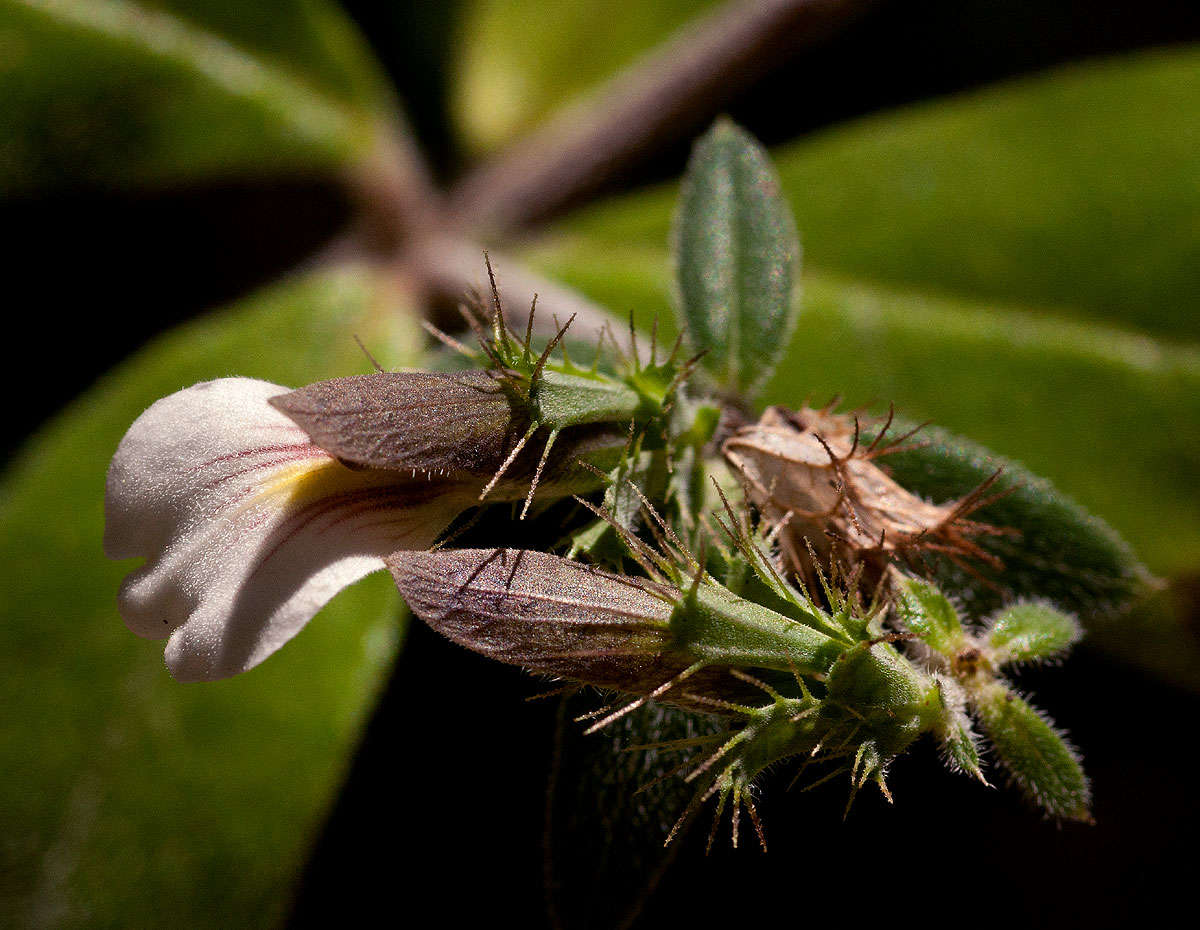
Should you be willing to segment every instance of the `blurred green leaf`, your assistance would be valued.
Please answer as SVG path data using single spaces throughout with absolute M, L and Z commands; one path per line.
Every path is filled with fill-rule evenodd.
M 0 193 L 23 193 L 59 186 L 113 186 L 160 185 L 233 172 L 252 173 L 329 168 L 370 152 L 383 124 L 395 118 L 389 92 L 362 40 L 336 7 L 321 0 L 280 0 L 270 3 L 203 0 L 0 0 Z
M 702 362 L 723 387 L 748 398 L 769 377 L 786 346 L 795 321 L 793 295 L 799 272 L 799 246 L 795 226 L 766 153 L 751 135 L 723 118 L 696 143 L 683 181 L 672 236 L 680 321 L 695 351 L 709 350 Z
M 931 425 L 921 430 L 917 447 L 903 449 L 880 460 L 898 482 L 920 496 L 940 502 L 965 499 L 1001 470 L 982 498 L 999 497 L 969 516 L 1001 531 L 996 535 L 982 535 L 975 540 L 982 549 L 1001 560 L 993 567 L 974 559 L 959 563 L 931 552 L 922 558 L 943 589 L 960 598 L 973 617 L 980 619 L 1014 598 L 1044 598 L 1078 615 L 1088 628 L 1116 615 L 1153 588 L 1154 581 L 1127 544 L 1107 524 L 1061 493 L 1049 481 L 973 442 Z M 919 425 L 897 418 L 894 435 L 904 435 Z M 1039 617 L 1037 605 L 1027 604 L 1030 618 Z M 877 430 L 867 427 L 863 438 L 873 440 Z
M 953 98 L 864 119 L 771 152 L 806 246 L 806 266 L 863 280 L 1033 306 L 1059 303 L 1063 312 L 1121 321 L 1187 340 L 1200 338 L 1200 157 L 1200 51 L 1194 47 L 1154 52 L 1075 67 Z M 667 238 L 676 191 L 668 188 L 630 197 L 574 219 L 567 228 L 586 235 L 597 248 L 633 242 L 659 244 Z
M 492 149 L 531 129 L 570 100 L 602 85 L 607 78 L 712 6 L 717 0 L 663 0 L 653 3 L 630 3 L 625 0 L 477 0 L 463 4 L 458 32 L 453 115 L 465 145 L 477 153 Z
M 296 639 L 258 669 L 226 681 L 198 686 L 176 683 L 163 668 L 162 643 L 139 639 L 126 629 L 116 611 L 116 588 L 131 564 L 108 562 L 102 554 L 103 490 L 108 461 L 129 424 L 152 400 L 199 380 L 236 373 L 293 385 L 370 368 L 351 337 L 356 331 L 387 364 L 414 363 L 418 335 L 389 285 L 369 271 L 350 269 L 295 278 L 160 339 L 107 377 L 50 424 L 21 454 L 0 484 L 0 543 L 7 581 L 0 613 L 0 643 L 10 674 L 0 680 L 0 769 L 6 772 L 7 797 L 0 818 L 0 912 L 19 926 L 264 926 L 281 917 L 311 839 L 339 784 L 364 717 L 371 708 L 404 629 L 398 595 L 384 572 L 339 595 Z

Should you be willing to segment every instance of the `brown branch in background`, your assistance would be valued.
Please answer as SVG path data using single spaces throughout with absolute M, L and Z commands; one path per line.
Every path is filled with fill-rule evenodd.
M 693 24 L 622 72 L 580 105 L 565 112 L 508 151 L 484 163 L 447 195 L 438 190 L 410 132 L 402 125 L 383 135 L 377 152 L 347 176 L 348 188 L 359 207 L 355 224 L 313 260 L 314 265 L 361 259 L 391 266 L 415 294 L 431 320 L 449 331 L 462 325 L 454 310 L 470 288 L 483 292 L 483 248 L 476 236 L 502 234 L 535 224 L 595 193 L 606 181 L 708 121 L 732 96 L 803 46 L 825 38 L 873 0 L 741 0 Z M 534 292 L 538 294 L 537 332 L 548 339 L 558 330 L 555 322 L 574 317 L 570 338 L 596 346 L 603 336 L 629 352 L 629 337 L 624 327 L 610 327 L 611 316 L 601 307 L 568 288 L 544 279 L 493 251 L 507 316 L 517 329 L 524 329 Z
M 514 329 L 524 332 L 533 298 L 537 294 L 537 310 L 534 321 L 535 332 L 546 338 L 553 338 L 563 321 L 575 317 L 567 338 L 590 345 L 599 345 L 602 331 L 610 344 L 615 340 L 622 350 L 629 351 L 628 332 L 613 323 L 614 317 L 606 310 L 570 288 L 533 273 L 512 258 L 489 248 L 507 320 Z M 427 236 L 412 240 L 399 270 L 421 284 L 425 290 L 428 303 L 439 304 L 452 311 L 471 290 L 481 294 L 488 292 L 482 245 L 452 234 Z M 434 322 L 455 329 L 462 327 L 457 314 L 449 314 L 444 321 L 431 314 Z
M 539 222 L 570 206 L 644 157 L 708 121 L 738 92 L 805 45 L 821 40 L 869 4 L 870 0 L 745 0 L 729 4 L 683 31 L 617 77 L 577 107 L 573 107 L 464 178 L 450 194 L 449 212 L 456 225 L 486 233 L 506 232 Z
M 356 205 L 354 228 L 342 238 L 369 254 L 382 257 L 394 255 L 403 250 L 409 236 L 413 231 L 426 229 L 441 222 L 445 212 L 445 198 L 434 182 L 431 172 L 410 128 L 403 122 L 382 129 L 374 151 L 364 160 L 353 165 L 346 178 L 346 189 Z

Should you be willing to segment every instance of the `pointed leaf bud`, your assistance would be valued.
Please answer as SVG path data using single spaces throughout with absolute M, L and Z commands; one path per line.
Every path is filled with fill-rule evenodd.
M 989 625 L 985 640 L 992 650 L 992 660 L 995 665 L 1050 659 L 1064 653 L 1082 637 L 1082 630 L 1076 619 L 1044 603 L 1024 602 L 1005 609 L 995 616 Z
M 952 770 L 965 773 L 987 785 L 987 780 L 982 771 L 976 736 L 966 720 L 956 717 L 942 735 L 942 748 L 946 762 Z
M 971 695 L 981 724 L 992 744 L 998 758 L 1024 793 L 1051 816 L 1091 822 L 1089 785 L 1076 752 L 1046 717 L 1000 682 L 995 681 Z
M 946 656 L 955 655 L 966 643 L 966 638 L 957 612 L 952 602 L 933 584 L 908 576 L 897 574 L 899 588 L 897 606 L 900 619 L 909 630 L 921 637 L 929 647 Z
M 800 250 L 795 224 L 767 154 L 754 138 L 727 119 L 720 119 L 695 145 L 683 183 L 673 231 L 673 250 L 677 268 L 677 304 L 680 323 L 697 351 L 709 350 L 703 362 L 724 389 L 746 395 L 761 385 L 770 375 L 786 347 L 794 326 Z
M 951 770 L 968 774 L 987 786 L 988 782 L 982 772 L 977 738 L 966 710 L 966 697 L 961 687 L 951 680 L 935 676 L 940 698 L 942 715 L 935 730 L 941 742 L 944 759 Z
M 611 574 L 580 563 L 532 550 L 490 549 L 397 552 L 386 560 L 402 594 L 415 614 L 444 636 L 476 652 L 510 664 L 602 687 L 637 693 L 647 693 L 693 663 L 691 656 L 671 652 L 670 618 L 674 607 L 668 593 L 653 583 Z

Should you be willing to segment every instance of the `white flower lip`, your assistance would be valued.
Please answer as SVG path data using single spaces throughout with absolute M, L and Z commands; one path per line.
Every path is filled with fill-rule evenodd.
M 146 563 L 126 577 L 117 599 L 120 612 L 130 630 L 147 638 L 168 639 L 164 657 L 173 676 L 182 681 L 216 680 L 253 668 L 287 642 L 341 589 L 384 566 L 383 556 L 400 549 L 425 548 L 475 497 L 471 489 L 419 479 L 393 471 L 351 470 L 312 443 L 305 431 L 267 401 L 289 389 L 248 378 L 228 378 L 198 384 L 157 401 L 135 421 L 120 444 L 110 466 L 106 485 L 104 550 L 111 559 L 145 557 Z

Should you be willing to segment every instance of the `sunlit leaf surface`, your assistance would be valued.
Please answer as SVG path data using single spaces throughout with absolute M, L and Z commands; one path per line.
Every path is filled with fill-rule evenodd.
M 458 61 L 453 73 L 456 86 L 453 100 L 455 121 L 466 144 L 478 151 L 492 149 L 529 130 L 573 99 L 600 86 L 611 75 L 657 45 L 686 23 L 716 5 L 716 0 L 667 0 L 655 3 L 630 3 L 620 0 L 549 2 L 542 0 L 481 0 L 463 4 L 455 51 Z
M 1185 47 L 1079 66 L 861 120 L 772 151 L 805 246 L 805 265 L 861 280 L 990 300 L 1140 326 L 1158 335 L 1200 340 L 1200 203 L 1200 50 Z M 665 242 L 677 193 L 674 187 L 632 197 L 575 220 L 570 228 L 590 234 L 595 245 Z
M 367 270 L 348 269 L 292 279 L 159 340 L 104 379 L 48 426 L 22 453 L 0 485 L 0 537 L 7 580 L 0 608 L 0 644 L 9 674 L 0 680 L 0 766 L 8 775 L 0 825 L 0 911 L 35 926 L 263 926 L 287 911 L 292 883 L 346 766 L 357 735 L 404 631 L 397 595 L 383 573 L 341 594 L 292 642 L 258 669 L 227 681 L 200 686 L 175 683 L 164 669 L 161 642 L 140 640 L 126 629 L 116 611 L 116 587 L 133 563 L 109 563 L 101 552 L 104 480 L 108 461 L 127 426 L 154 399 L 197 381 L 236 373 L 292 384 L 370 369 L 351 336 L 357 332 L 385 364 L 413 363 L 417 337 L 393 289 Z

